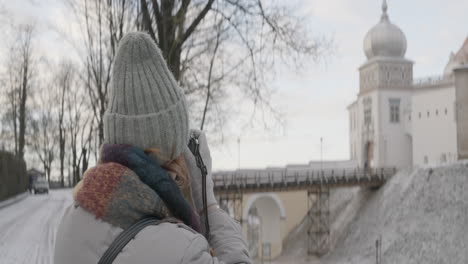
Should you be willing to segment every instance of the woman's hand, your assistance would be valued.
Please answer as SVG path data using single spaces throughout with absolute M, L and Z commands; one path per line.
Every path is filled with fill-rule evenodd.
M 199 144 L 199 149 L 202 159 L 207 170 L 206 182 L 207 200 L 207 207 L 217 204 L 213 189 L 212 168 L 212 161 L 209 148 L 207 142 L 204 132 L 197 130 L 191 130 L 190 133 L 195 136 L 198 140 Z M 193 198 L 196 209 L 198 213 L 202 212 L 204 208 L 202 196 L 202 174 L 200 169 L 197 165 L 196 159 L 191 151 L 187 146 L 184 154 L 187 164 L 191 178 L 191 185 Z

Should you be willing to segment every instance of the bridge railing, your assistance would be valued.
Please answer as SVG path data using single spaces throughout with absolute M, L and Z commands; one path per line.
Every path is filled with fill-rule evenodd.
M 225 172 L 217 172 L 213 173 L 213 179 L 215 188 L 225 188 L 232 187 L 241 188 L 249 187 L 249 188 L 274 186 L 294 186 L 308 184 L 340 184 L 376 181 L 384 181 L 396 172 L 396 168 L 376 168 L 372 169 L 352 168 L 345 169 L 303 170 L 241 170 Z

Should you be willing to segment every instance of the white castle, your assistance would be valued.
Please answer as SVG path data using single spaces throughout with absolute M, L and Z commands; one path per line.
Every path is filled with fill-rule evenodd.
M 351 159 L 343 161 L 314 161 L 301 165 L 288 165 L 284 167 L 268 167 L 264 169 L 240 169 L 233 171 L 222 171 L 213 173 L 214 182 L 218 189 L 219 200 L 231 213 L 235 218 L 243 220 L 243 228 L 253 257 L 272 259 L 281 254 L 285 239 L 300 226 L 302 231 L 308 235 L 307 245 L 310 252 L 328 248 L 330 229 L 329 223 L 330 189 L 334 186 L 351 186 L 361 179 L 371 179 L 370 174 L 365 173 L 362 167 L 371 167 L 377 169 L 375 176 L 379 178 L 378 172 L 385 167 L 408 167 L 416 165 L 445 163 L 461 159 L 468 159 L 468 39 L 457 54 L 452 54 L 442 76 L 413 81 L 413 62 L 405 58 L 407 43 L 404 33 L 389 20 L 386 1 L 383 1 L 383 12 L 380 22 L 369 31 L 364 41 L 364 49 L 367 60 L 360 68 L 360 89 L 356 100 L 349 106 Z M 310 221 L 307 229 L 304 220 Z M 313 189 L 309 182 L 316 182 Z M 225 190 L 238 190 L 231 193 Z
M 401 29 L 390 22 L 387 12 L 387 4 L 384 0 L 382 7 L 383 12 L 379 23 L 368 32 L 364 40 L 364 50 L 367 60 L 359 69 L 360 75 L 360 88 L 356 100 L 348 106 L 350 125 L 350 151 L 351 159 L 356 161 L 359 166 L 382 167 L 404 167 L 427 164 L 439 164 L 468 158 L 468 38 L 457 53 L 452 53 L 442 76 L 413 80 L 413 62 L 405 57 L 407 46 L 407 40 Z

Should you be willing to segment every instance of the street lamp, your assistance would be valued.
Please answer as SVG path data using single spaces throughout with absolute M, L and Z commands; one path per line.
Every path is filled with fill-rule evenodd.
M 238 169 L 240 169 L 240 138 L 239 136 L 237 140 L 238 146 Z

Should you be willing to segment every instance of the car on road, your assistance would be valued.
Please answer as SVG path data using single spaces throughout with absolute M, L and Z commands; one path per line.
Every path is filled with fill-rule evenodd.
M 35 182 L 33 184 L 33 190 L 34 194 L 40 193 L 44 193 L 48 194 L 49 192 L 49 184 L 46 178 L 37 178 Z

